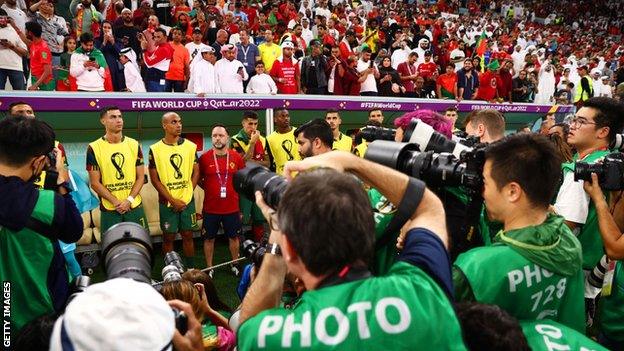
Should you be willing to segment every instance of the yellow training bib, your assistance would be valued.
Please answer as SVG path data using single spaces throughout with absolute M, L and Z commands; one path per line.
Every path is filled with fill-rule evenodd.
M 192 178 L 193 168 L 196 158 L 197 147 L 195 143 L 181 138 L 179 143 L 175 145 L 168 145 L 161 140 L 150 147 L 151 155 L 156 166 L 158 176 L 161 182 L 169 192 L 173 198 L 182 200 L 187 204 L 191 201 L 193 194 Z
M 281 134 L 276 131 L 272 133 L 266 138 L 272 155 L 276 170 L 276 173 L 282 175 L 284 170 L 285 163 L 294 160 L 301 160 L 298 150 L 298 145 L 294 133 L 295 128 L 292 128 L 289 132 Z
M 352 145 L 353 143 L 352 138 L 342 133 L 341 132 L 338 139 L 334 139 L 333 144 L 333 150 L 338 150 L 350 152 L 352 151 Z
M 103 138 L 101 138 L 89 144 L 93 151 L 97 161 L 101 175 L 101 182 L 118 200 L 125 200 L 130 194 L 132 188 L 136 181 L 136 166 L 139 150 L 139 145 L 136 140 L 125 136 L 120 143 L 111 144 Z M 103 206 L 108 210 L 115 210 L 115 206 L 108 200 L 101 198 Z M 141 197 L 139 193 L 131 204 L 131 208 L 135 208 L 141 204 Z

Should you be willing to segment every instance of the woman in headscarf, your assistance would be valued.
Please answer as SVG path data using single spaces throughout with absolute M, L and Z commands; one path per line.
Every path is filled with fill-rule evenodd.
M 379 78 L 377 81 L 378 95 L 383 96 L 398 97 L 402 96 L 405 91 L 405 89 L 402 85 L 399 73 L 392 67 L 391 62 L 391 58 L 388 56 L 384 56 L 381 61 L 381 65 L 379 67 Z
M 99 37 L 94 40 L 95 45 L 102 53 L 110 70 L 113 88 L 114 91 L 122 91 L 125 87 L 123 68 L 118 64 L 118 60 L 122 46 L 121 42 L 116 40 L 113 34 L 111 22 L 106 21 L 102 21 L 102 30 Z

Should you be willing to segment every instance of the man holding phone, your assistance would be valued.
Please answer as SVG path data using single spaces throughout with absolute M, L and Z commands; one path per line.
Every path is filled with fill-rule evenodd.
M 374 62 L 371 58 L 372 52 L 370 48 L 364 47 L 361 53 L 361 57 L 357 63 L 357 70 L 361 77 L 366 77 L 362 83 L 361 81 L 360 94 L 362 96 L 377 96 L 378 94 L 376 79 L 380 76 L 376 66 L 375 67 Z
M 70 73 L 76 80 L 78 91 L 104 91 L 104 82 L 105 78 L 106 62 L 101 51 L 95 48 L 92 34 L 88 33 L 83 33 L 80 37 L 81 46 L 72 54 L 71 58 Z
M 249 79 L 249 75 L 245 69 L 243 63 L 236 59 L 237 53 L 237 47 L 231 44 L 221 46 L 221 50 L 222 58 L 216 62 L 215 67 L 216 78 L 218 87 L 217 90 L 222 93 L 237 94 L 243 94 L 244 90 L 243 81 Z
M 9 80 L 14 90 L 25 90 L 25 85 L 23 72 L 22 57 L 27 56 L 28 52 L 26 45 L 21 39 L 13 27 L 8 25 L 8 17 L 5 9 L 0 9 L 0 90 L 4 90 L 7 79 Z

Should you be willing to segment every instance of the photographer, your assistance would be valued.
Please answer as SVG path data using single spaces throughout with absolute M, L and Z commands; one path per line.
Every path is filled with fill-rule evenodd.
M 83 223 L 75 204 L 68 192 L 65 183 L 68 178 L 59 150 L 54 148 L 55 135 L 51 127 L 44 122 L 32 118 L 14 117 L 0 121 L 0 196 L 3 200 L 0 207 L 0 279 L 4 284 L 5 293 L 9 287 L 11 307 L 8 328 L 9 334 L 15 334 L 27 323 L 41 315 L 61 310 L 65 304 L 69 291 L 69 282 L 64 259 L 57 238 L 67 242 L 76 242 L 82 235 Z M 49 164 L 49 154 L 53 151 L 56 155 L 56 168 L 59 174 L 56 185 L 57 190 L 40 190 L 32 183 Z
M 238 335 L 239 350 L 262 349 L 283 349 L 292 347 L 362 349 L 371 349 L 382 344 L 389 349 L 406 348 L 427 344 L 433 349 L 464 349 L 459 326 L 448 299 L 451 288 L 446 229 L 442 205 L 432 192 L 426 189 L 422 182 L 380 165 L 367 161 L 345 152 L 334 151 L 298 162 L 289 162 L 284 173 L 300 172 L 283 193 L 277 213 L 266 205 L 259 192 L 255 197 L 272 228 L 266 255 L 259 273 L 242 303 L 241 324 Z M 402 203 L 408 208 L 415 208 L 407 224 L 401 241 L 405 247 L 387 276 L 372 277 L 366 267 L 374 251 L 374 221 L 366 196 L 360 185 L 352 176 L 340 174 L 347 170 L 378 189 L 393 203 Z M 292 310 L 276 309 L 287 269 L 302 279 L 307 290 Z M 435 323 L 419 323 L 433 314 L 437 315 Z
M 583 278 L 581 267 L 581 246 L 565 224 L 562 218 L 548 212 L 549 205 L 556 188 L 560 161 L 552 143 L 544 137 L 530 134 L 515 134 L 489 146 L 486 150 L 486 159 L 483 172 L 484 185 L 483 195 L 489 218 L 503 223 L 503 228 L 493 240 L 493 245 L 474 249 L 460 255 L 454 263 L 453 278 L 457 300 L 496 304 L 517 318 L 527 320 L 539 320 L 547 317 L 580 331 L 584 332 Z
M 583 254 L 583 270 L 592 270 L 604 254 L 603 244 L 599 233 L 595 206 L 583 189 L 583 181 L 574 181 L 575 162 L 580 161 L 594 163 L 600 160 L 609 153 L 608 146 L 622 129 L 624 122 L 621 118 L 624 114 L 624 108 L 622 104 L 611 98 L 597 97 L 585 101 L 584 106 L 577 111 L 570 124 L 570 129 L 567 142 L 570 146 L 576 149 L 577 153 L 573 157 L 573 162 L 562 164 L 563 174 L 563 180 L 555 201 L 554 208 L 557 214 L 562 216 L 578 238 L 582 246 Z
M 601 188 L 596 174 L 592 174 L 592 182 L 584 182 L 584 189 L 590 196 L 595 206 L 599 229 L 607 256 L 611 261 L 606 270 L 611 272 L 612 276 L 608 279 L 605 272 L 605 281 L 601 298 L 601 308 L 599 315 L 600 331 L 599 342 L 613 350 L 622 350 L 624 343 L 624 332 L 622 328 L 622 321 L 624 314 L 621 306 L 624 306 L 624 267 L 622 263 L 624 256 L 624 241 L 621 228 L 624 223 L 624 207 L 620 201 L 620 196 L 610 198 L 616 199 L 612 205 L 611 210 Z
M 332 146 L 334 142 L 331 128 L 327 121 L 319 118 L 307 122 L 299 127 L 293 132 L 299 146 L 298 151 L 301 158 L 302 159 L 318 155 L 332 151 Z
M 490 143 L 502 139 L 505 135 L 505 119 L 502 113 L 493 109 L 484 109 L 482 110 L 475 111 L 469 114 L 464 121 L 466 133 L 470 136 L 474 136 L 478 137 L 480 143 Z

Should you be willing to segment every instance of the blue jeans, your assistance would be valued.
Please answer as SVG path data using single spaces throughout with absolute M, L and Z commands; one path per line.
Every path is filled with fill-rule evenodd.
M 58 56 L 52 55 L 52 59 L 53 75 L 55 81 L 58 80 L 58 75 L 59 71 L 57 67 L 61 66 L 60 65 L 60 56 Z
M 160 84 L 160 80 L 147 80 L 146 83 L 146 88 L 147 92 L 165 92 L 166 84 Z
M 4 90 L 6 85 L 7 77 L 10 83 L 14 90 L 25 90 L 25 82 L 23 72 L 21 71 L 5 69 L 0 69 L 0 90 Z
M 167 79 L 166 81 L 165 90 L 167 92 L 171 92 L 173 89 L 173 92 L 184 92 L 184 85 L 185 81 L 171 80 Z

